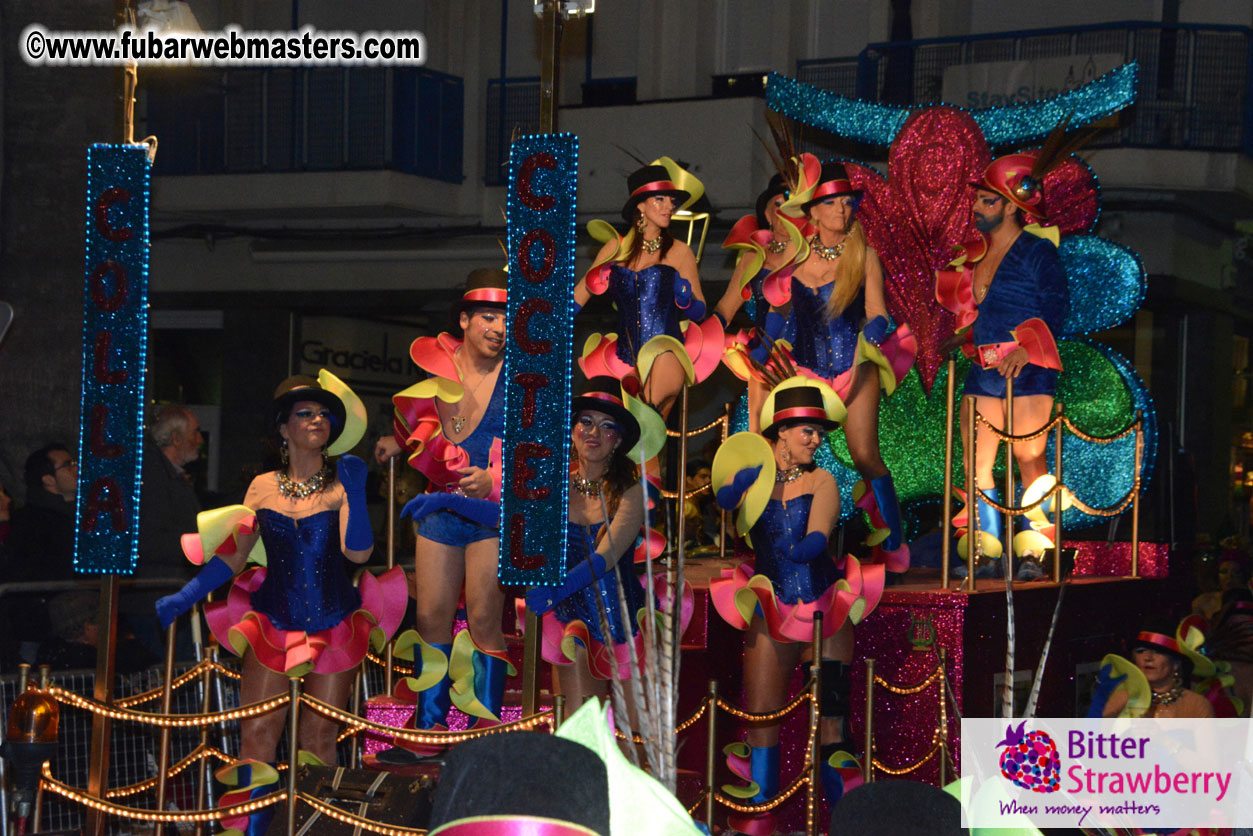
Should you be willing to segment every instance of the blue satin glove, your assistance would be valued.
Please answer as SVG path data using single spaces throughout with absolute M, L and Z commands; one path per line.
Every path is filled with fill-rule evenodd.
M 768 311 L 763 322 L 763 329 L 766 335 L 769 336 L 771 341 L 777 340 L 782 333 L 786 324 L 786 319 L 782 315 L 775 311 Z
M 721 487 L 716 491 L 715 500 L 719 507 L 728 511 L 733 510 L 739 506 L 746 492 L 756 480 L 763 466 L 759 465 L 741 469 L 737 472 L 730 483 Z
M 364 461 L 358 457 L 346 454 L 339 457 L 337 464 L 337 477 L 345 491 L 348 508 L 348 517 L 344 540 L 346 548 L 356 551 L 363 551 L 372 547 L 374 540 L 366 506 L 365 486 L 368 473 L 368 468 Z
M 863 332 L 867 341 L 873 345 L 880 346 L 890 334 L 896 330 L 896 324 L 890 316 L 880 316 L 875 317 L 866 323 Z
M 577 316 L 581 310 L 583 306 L 576 301 L 572 301 L 572 316 Z
M 792 563 L 801 564 L 809 564 L 827 555 L 828 536 L 816 531 L 808 534 L 790 550 L 785 553 L 785 557 Z
M 574 566 L 567 574 L 564 584 L 560 587 L 541 586 L 533 588 L 526 593 L 527 608 L 538 616 L 545 614 L 562 601 L 604 576 L 608 571 L 604 557 L 595 552 L 591 557 Z
M 168 628 L 177 617 L 187 612 L 199 601 L 234 576 L 234 570 L 216 554 L 206 563 L 198 574 L 177 592 L 159 599 L 155 604 L 156 612 L 163 629 Z
M 1127 673 L 1117 677 L 1112 677 L 1112 665 L 1106 664 L 1101 667 L 1093 691 L 1092 700 L 1086 716 L 1090 718 L 1101 718 L 1105 708 L 1110 698 L 1119 685 L 1127 678 Z
M 693 289 L 690 281 L 681 277 L 676 280 L 675 289 L 675 299 L 677 307 L 683 310 L 689 320 L 696 322 L 704 319 L 706 311 L 705 303 L 694 297 Z

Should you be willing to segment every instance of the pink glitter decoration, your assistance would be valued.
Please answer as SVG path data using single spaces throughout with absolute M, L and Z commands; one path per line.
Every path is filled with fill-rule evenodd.
M 1071 157 L 1044 177 L 1044 191 L 1046 198 L 1047 224 L 1057 226 L 1062 236 L 1090 232 L 1099 214 L 1099 186 L 1096 176 L 1086 164 L 1077 158 Z
M 1101 541 L 1067 542 L 1064 547 L 1077 549 L 1074 574 L 1078 576 L 1113 577 L 1125 577 L 1131 574 L 1131 544 L 1126 542 L 1109 543 Z M 1169 549 L 1168 544 L 1139 542 L 1138 572 L 1141 577 L 1152 578 L 1165 578 L 1168 574 Z
M 991 158 L 981 130 L 968 112 L 945 106 L 924 109 L 910 116 L 890 147 L 887 179 L 861 164 L 847 164 L 850 180 L 866 194 L 858 210 L 869 240 L 879 254 L 884 267 L 888 310 L 898 322 L 907 322 L 918 339 L 917 367 L 928 392 L 943 361 L 938 352 L 939 343 L 954 332 L 953 316 L 939 307 L 934 298 L 934 271 L 952 260 L 953 248 L 971 235 L 973 190 L 969 184 L 980 177 Z

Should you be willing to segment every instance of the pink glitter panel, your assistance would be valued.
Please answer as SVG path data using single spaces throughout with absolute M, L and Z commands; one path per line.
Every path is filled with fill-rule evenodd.
M 971 235 L 973 191 L 969 184 L 979 178 L 991 159 L 980 128 L 966 111 L 942 106 L 920 111 L 910 116 L 890 147 L 887 180 L 865 166 L 848 164 L 852 184 L 866 192 L 858 211 L 869 239 L 882 260 L 885 274 L 888 307 L 896 321 L 908 323 L 918 339 L 917 365 L 925 388 L 929 391 L 942 362 L 937 350 L 940 341 L 952 334 L 955 326 L 952 315 L 938 306 L 934 298 L 934 272 L 953 258 L 953 248 Z
M 1090 232 L 1099 214 L 1099 186 L 1095 174 L 1082 160 L 1072 157 L 1048 174 L 1044 180 L 1044 190 L 1049 224 L 1058 227 L 1063 236 Z
M 1131 575 L 1131 543 L 1094 541 L 1075 542 L 1067 541 L 1064 547 L 1077 549 L 1075 576 L 1124 577 Z M 1142 577 L 1163 578 L 1168 574 L 1169 549 L 1167 544 L 1140 542 L 1139 547 L 1138 574 Z
M 414 706 L 392 698 L 384 697 L 370 700 L 366 706 L 366 719 L 371 722 L 387 725 L 396 728 L 402 728 L 408 723 L 414 712 Z M 394 745 L 391 738 L 375 732 L 366 732 L 364 736 L 363 754 L 375 754 Z M 463 731 L 469 728 L 473 719 L 454 707 L 450 711 L 448 717 L 449 731 Z M 511 722 L 521 719 L 522 710 L 520 705 L 505 705 L 502 709 L 502 721 Z M 550 706 L 541 706 L 541 710 L 547 710 Z

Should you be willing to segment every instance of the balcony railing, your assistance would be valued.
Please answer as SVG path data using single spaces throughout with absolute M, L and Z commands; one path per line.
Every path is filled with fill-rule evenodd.
M 1008 32 L 870 45 L 857 57 L 798 62 L 799 80 L 848 96 L 896 104 L 923 104 L 941 101 L 944 72 L 950 67 L 988 62 L 1017 61 L 1112 53 L 1140 63 L 1139 96 L 1136 105 L 1122 115 L 1119 128 L 1103 135 L 1093 144 L 1253 153 L 1253 127 L 1250 123 L 1249 90 L 1251 86 L 1253 31 L 1246 27 L 1193 24 L 1164 25 L 1156 22 L 1123 22 L 1077 27 Z
M 159 175 L 368 170 L 392 170 L 455 183 L 461 183 L 464 119 L 463 79 L 423 68 L 311 67 L 298 69 L 273 68 L 220 71 L 174 71 L 147 77 L 147 129 L 161 140 L 154 170 Z

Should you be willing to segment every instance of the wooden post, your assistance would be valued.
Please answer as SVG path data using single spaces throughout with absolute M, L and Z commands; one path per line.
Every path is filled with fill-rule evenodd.
M 161 702 L 161 715 L 169 715 L 172 705 L 172 687 L 175 651 L 177 636 L 177 619 L 166 628 L 166 640 Z M 156 808 L 159 812 L 165 810 L 167 774 L 169 766 L 171 727 L 162 725 L 159 734 L 159 748 L 157 761 Z M 159 819 L 154 822 L 153 836 L 162 836 L 164 825 Z M 193 608 L 192 616 L 197 617 Z
M 876 661 L 872 658 L 866 658 L 866 686 L 864 730 L 865 738 L 864 744 L 865 758 L 862 766 L 864 783 L 870 783 L 874 780 L 873 767 L 873 698 L 875 683 L 874 665 Z M 970 577 L 973 578 L 973 571 Z
M 116 628 L 118 602 L 119 580 L 117 575 L 104 575 L 101 579 L 100 603 L 97 618 L 99 633 L 97 664 L 94 686 L 94 699 L 103 704 L 111 704 L 113 699 L 113 682 L 115 674 Z M 88 785 L 88 795 L 102 799 L 107 788 L 110 751 L 111 721 L 106 715 L 93 713 Z M 88 807 L 86 832 L 91 836 L 103 836 L 107 817 L 103 811 Z

